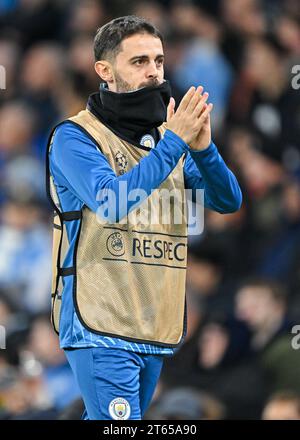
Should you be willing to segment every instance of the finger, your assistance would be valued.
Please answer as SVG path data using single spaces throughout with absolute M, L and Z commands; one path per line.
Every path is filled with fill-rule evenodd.
M 200 115 L 205 111 L 208 105 L 209 104 L 205 103 L 201 111 Z
M 193 85 L 187 92 L 182 99 L 178 107 L 177 112 L 178 113 L 185 111 L 190 100 L 194 94 L 195 92 L 195 88 Z
M 171 97 L 169 103 L 168 107 L 167 108 L 167 121 L 169 121 L 174 114 L 175 108 L 175 101 L 173 97 Z
M 211 103 L 209 104 L 208 104 L 206 109 L 204 110 L 199 119 L 199 122 L 202 123 L 204 122 L 209 115 L 213 108 L 213 104 Z
M 207 92 L 205 92 L 201 98 L 199 102 L 195 108 L 193 114 L 198 117 L 200 116 L 203 111 L 204 107 L 209 96 L 209 93 Z
M 201 99 L 202 95 L 201 94 L 203 90 L 203 88 L 202 86 L 198 86 L 193 97 L 191 99 L 187 106 L 186 111 L 190 113 L 193 113 L 194 110 Z

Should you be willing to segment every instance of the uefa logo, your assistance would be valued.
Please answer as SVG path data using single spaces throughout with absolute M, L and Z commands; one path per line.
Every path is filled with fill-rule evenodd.
M 118 257 L 123 256 L 125 252 L 125 248 L 123 238 L 120 232 L 114 232 L 107 238 L 107 242 L 106 243 L 107 249 L 111 255 Z

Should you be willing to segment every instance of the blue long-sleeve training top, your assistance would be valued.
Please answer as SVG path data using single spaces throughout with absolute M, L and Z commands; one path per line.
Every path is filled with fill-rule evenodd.
M 65 122 L 56 129 L 50 156 L 50 169 L 61 205 L 62 211 L 70 211 L 79 210 L 85 205 L 95 212 L 104 201 L 106 191 L 113 190 L 116 196 L 116 207 L 121 206 L 122 210 L 117 212 L 117 219 L 110 219 L 119 221 L 133 209 L 137 207 L 137 202 L 126 201 L 125 205 L 118 200 L 119 194 L 119 182 L 126 182 L 128 192 L 138 188 L 150 195 L 154 188 L 158 188 L 176 166 L 181 156 L 186 153 L 184 169 L 185 187 L 194 191 L 198 189 L 204 189 L 204 206 L 221 213 L 229 213 L 234 212 L 240 208 L 242 200 L 241 190 L 234 175 L 226 165 L 213 142 L 203 151 L 194 151 L 178 136 L 170 130 L 166 130 L 165 135 L 148 154 L 134 167 L 123 175 L 117 176 L 105 156 L 99 150 L 96 145 L 80 128 L 69 122 Z M 101 346 L 121 348 L 139 353 L 173 355 L 174 348 L 161 347 L 153 344 L 142 344 L 96 334 L 89 331 L 79 322 L 73 303 L 72 291 L 73 275 L 64 278 L 60 324 L 60 348 L 75 347 L 92 347 Z M 79 222 L 72 221 L 66 223 L 67 230 L 70 246 L 70 250 L 64 262 L 64 267 L 70 266 Z M 103 198 L 99 197 L 99 190 Z

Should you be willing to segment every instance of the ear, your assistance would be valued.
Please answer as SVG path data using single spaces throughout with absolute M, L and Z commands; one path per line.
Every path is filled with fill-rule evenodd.
M 94 66 L 95 68 L 95 70 L 99 77 L 104 81 L 108 83 L 112 83 L 114 80 L 113 72 L 111 64 L 107 61 L 97 61 Z

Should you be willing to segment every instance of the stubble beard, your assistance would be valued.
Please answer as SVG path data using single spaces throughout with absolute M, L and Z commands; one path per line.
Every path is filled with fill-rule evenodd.
M 156 79 L 151 80 L 146 83 L 142 83 L 137 87 L 133 86 L 123 79 L 117 71 L 114 72 L 114 73 L 116 85 L 116 92 L 119 93 L 130 92 L 135 91 L 141 88 L 146 87 L 152 86 L 156 86 L 160 85 L 160 82 Z

